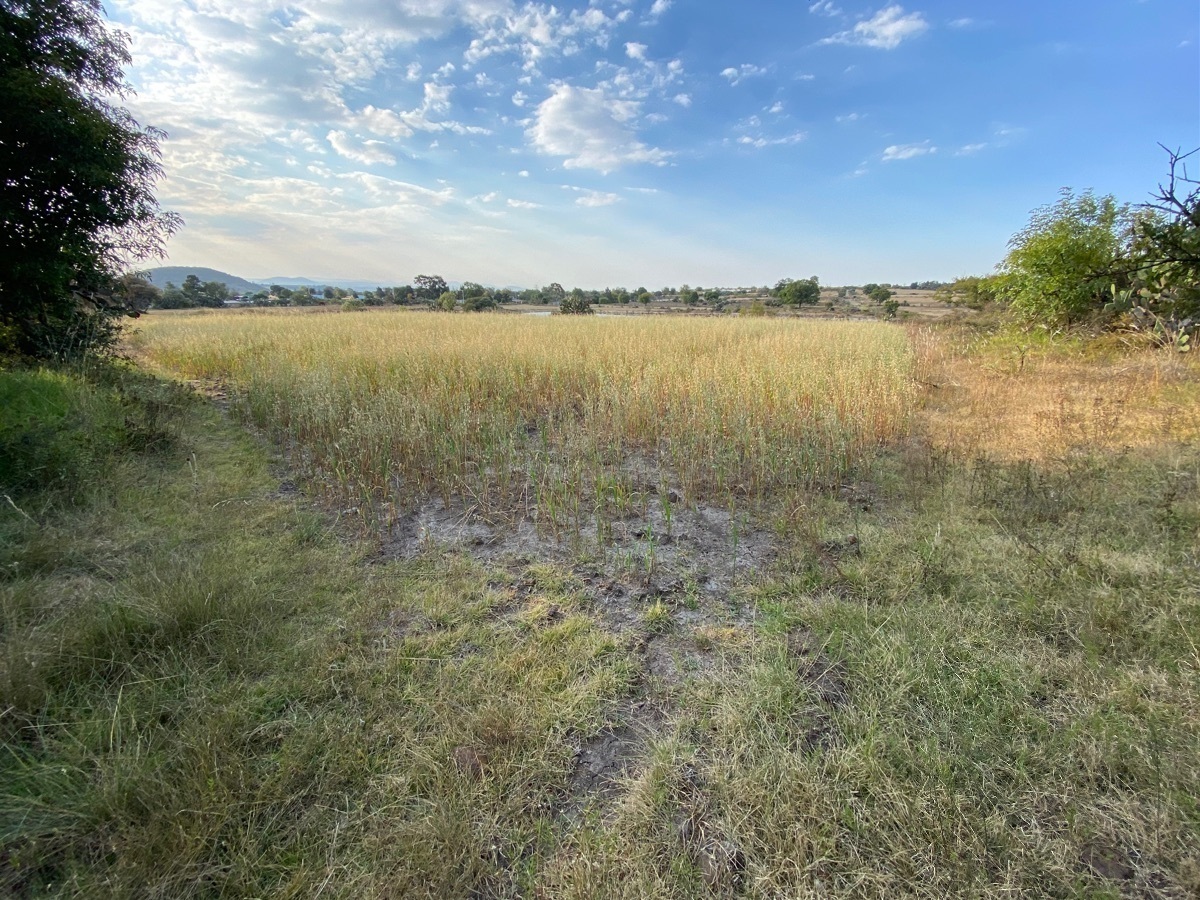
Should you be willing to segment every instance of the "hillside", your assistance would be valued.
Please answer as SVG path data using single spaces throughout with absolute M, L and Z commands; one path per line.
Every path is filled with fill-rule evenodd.
M 239 293 L 252 293 L 261 289 L 264 285 L 249 281 L 234 275 L 207 267 L 169 266 L 150 269 L 147 273 L 149 280 L 156 286 L 162 289 L 168 281 L 180 286 L 189 274 L 194 274 L 203 281 L 216 281 L 225 283 L 232 292 Z

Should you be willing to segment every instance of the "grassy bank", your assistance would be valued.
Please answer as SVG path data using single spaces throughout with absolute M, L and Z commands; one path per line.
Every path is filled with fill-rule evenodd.
M 927 396 L 913 419 L 833 481 L 791 485 L 753 524 L 772 548 L 768 561 L 714 591 L 575 546 L 486 559 L 474 547 L 431 544 L 397 555 L 375 531 L 343 531 L 333 510 L 296 488 L 279 455 L 205 402 L 136 374 L 0 373 L 7 413 L 0 438 L 47 468 L 38 480 L 8 476 L 0 519 L 1 680 L 0 883 L 16 896 L 595 897 L 1194 896 L 1200 889 L 1200 454 L 1183 439 L 1200 391 L 1195 366 L 1153 355 L 1094 356 L 916 335 L 910 363 Z M 1106 384 L 1122 403 L 1069 402 L 1077 383 Z M 1029 422 L 1031 438 L 1001 440 Z

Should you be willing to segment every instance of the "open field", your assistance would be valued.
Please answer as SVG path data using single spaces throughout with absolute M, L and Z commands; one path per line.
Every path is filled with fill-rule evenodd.
M 575 321 L 507 316 L 246 312 L 153 316 L 138 324 L 137 355 L 158 373 L 200 384 L 219 404 L 137 373 L 0 373 L 0 448 L 54 477 L 40 489 L 7 474 L 0 520 L 0 739 L 0 885 L 16 896 L 538 897 L 1191 897 L 1200 892 L 1200 370 L 1190 357 L 866 323 L 673 319 Z
M 907 429 L 918 392 L 912 378 L 913 357 L 902 332 L 870 324 L 687 320 L 448 316 L 437 313 L 384 311 L 341 315 L 231 313 L 147 318 L 136 344 L 155 366 L 190 379 L 219 384 L 255 424 L 295 447 L 308 477 L 377 522 L 390 522 L 429 495 L 471 497 L 484 514 L 521 510 L 544 530 L 593 526 L 635 502 L 647 486 L 678 491 L 684 504 L 707 499 L 727 505 L 837 481 Z

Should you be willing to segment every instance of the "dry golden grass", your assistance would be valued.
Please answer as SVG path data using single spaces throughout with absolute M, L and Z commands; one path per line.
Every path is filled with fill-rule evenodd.
M 1200 357 L 1150 348 L 1105 356 L 1090 349 L 1040 346 L 1011 337 L 972 340 L 968 335 L 914 328 L 910 332 L 918 359 L 919 377 L 930 390 L 923 411 L 923 428 L 933 446 L 964 458 L 985 457 L 1001 461 L 1056 459 L 1077 451 L 1118 451 L 1192 442 L 1200 438 Z
M 292 445 L 313 482 L 380 522 L 429 495 L 468 497 L 480 510 L 536 509 L 540 522 L 574 526 L 611 507 L 618 513 L 643 481 L 677 483 L 686 499 L 760 499 L 775 491 L 837 480 L 886 442 L 906 433 L 918 391 L 911 378 L 913 357 L 902 330 L 874 323 L 854 323 L 637 318 L 599 319 L 379 311 L 337 315 L 225 313 L 147 317 L 135 340 L 144 359 L 177 376 L 224 383 L 236 403 L 254 422 Z

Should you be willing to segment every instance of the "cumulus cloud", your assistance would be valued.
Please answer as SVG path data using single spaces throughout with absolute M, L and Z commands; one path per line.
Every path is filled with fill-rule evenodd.
M 627 42 L 625 45 L 626 54 L 629 58 L 637 60 L 645 60 L 645 56 L 648 46 L 645 44 L 634 42 Z
M 654 0 L 649 12 L 652 17 L 656 17 L 660 16 L 668 10 L 672 4 L 672 0 Z
M 679 93 L 672 98 L 673 102 L 685 108 L 692 106 L 692 99 L 690 95 L 686 93 Z
M 885 162 L 889 161 L 908 160 L 922 156 L 937 153 L 937 148 L 928 141 L 920 143 L 887 146 L 881 158 Z
M 638 102 L 611 97 L 602 89 L 581 88 L 562 83 L 553 86 L 551 96 L 538 106 L 534 123 L 527 133 L 534 147 L 543 154 L 563 157 L 565 168 L 585 168 L 607 173 L 626 165 L 644 163 L 664 165 L 671 154 L 660 149 L 647 146 L 636 138 L 634 127 L 639 108 Z
M 894 49 L 907 39 L 918 36 L 928 29 L 928 23 L 920 12 L 906 13 L 899 4 L 886 7 L 870 18 L 856 23 L 852 29 L 840 32 L 820 42 L 826 44 L 843 44 L 863 46 L 886 50 Z
M 611 16 L 594 5 L 584 10 L 562 11 L 556 6 L 528 2 L 519 7 L 509 6 L 500 14 L 480 17 L 479 36 L 473 39 L 463 57 L 470 66 L 489 56 L 500 54 L 514 54 L 524 59 L 525 70 L 536 71 L 545 58 L 578 54 L 582 45 L 608 46 L 617 27 L 632 16 L 630 10 L 623 10 Z

